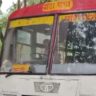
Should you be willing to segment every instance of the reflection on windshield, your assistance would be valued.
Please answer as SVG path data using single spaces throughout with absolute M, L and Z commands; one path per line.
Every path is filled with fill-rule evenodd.
M 61 15 L 59 18 L 59 24 L 61 24 L 57 27 L 59 27 L 59 31 L 57 31 L 57 35 L 56 40 L 57 40 L 55 46 L 56 46 L 55 50 L 54 57 L 54 58 L 58 57 L 55 54 L 57 54 L 58 52 L 60 64 L 55 61 L 58 59 L 54 59 L 53 60 L 54 65 L 53 63 L 52 73 L 65 73 L 84 74 L 88 74 L 96 73 L 96 67 L 92 64 L 96 64 L 96 13 L 82 13 L 84 14 L 79 14 Z
M 86 15 L 86 14 L 75 14 L 75 17 L 74 17 L 73 13 L 71 18 L 71 15 L 67 15 L 69 16 L 69 20 L 68 17 L 66 15 L 62 15 L 61 14 L 60 19 L 59 23 L 60 21 L 59 31 L 57 33 L 58 35 L 56 41 L 57 39 L 57 44 L 55 45 L 59 47 L 58 48 L 54 48 L 56 49 L 56 52 L 54 54 L 54 58 L 57 51 L 60 56 L 59 55 L 61 63 L 61 64 L 68 63 L 96 63 L 96 24 L 95 20 L 93 20 L 88 21 L 86 17 L 85 20 L 81 18 L 85 16 L 83 15 Z M 94 15 L 91 13 L 90 12 L 88 16 L 88 13 L 87 13 L 87 16 L 91 17 L 91 19 L 93 15 L 94 16 L 96 17 L 96 16 L 95 12 Z M 74 18 L 72 18 L 73 16 Z M 58 45 L 59 43 L 59 46 Z
M 72 54 L 73 57 L 71 58 L 73 59 L 72 62 L 88 63 L 96 63 L 96 29 L 95 22 L 93 21 L 84 21 L 82 22 L 78 22 L 74 24 L 70 24 L 69 27 L 71 27 L 69 30 L 69 32 L 67 40 L 68 40 L 67 43 L 67 50 L 70 50 Z

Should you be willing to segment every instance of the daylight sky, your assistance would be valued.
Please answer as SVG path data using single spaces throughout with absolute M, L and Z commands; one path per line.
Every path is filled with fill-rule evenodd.
M 6 13 L 8 8 L 10 8 L 10 6 L 11 6 L 13 2 L 17 2 L 17 0 L 2 0 L 3 3 L 2 4 L 1 9 L 3 13 Z

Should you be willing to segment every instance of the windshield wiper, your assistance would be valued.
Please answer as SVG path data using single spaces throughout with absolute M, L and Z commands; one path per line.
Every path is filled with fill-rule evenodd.
M 17 73 L 7 73 L 7 75 L 5 77 L 7 78 L 13 75 L 22 75 L 31 74 L 33 72 L 28 71 L 30 72 L 24 73 L 19 73 L 21 72 Z
M 7 73 L 7 75 L 5 77 L 7 78 L 15 74 L 16 73 Z

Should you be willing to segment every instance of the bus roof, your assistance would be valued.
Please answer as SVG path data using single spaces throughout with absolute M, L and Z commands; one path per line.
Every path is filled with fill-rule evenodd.
M 89 11 L 95 11 L 96 9 L 96 0 L 65 0 L 63 1 L 55 2 L 51 2 L 45 3 L 34 5 L 28 7 L 22 8 L 14 12 L 9 16 L 9 20 L 20 18 L 30 17 L 34 16 L 45 15 L 59 13 L 67 13 L 74 12 Z

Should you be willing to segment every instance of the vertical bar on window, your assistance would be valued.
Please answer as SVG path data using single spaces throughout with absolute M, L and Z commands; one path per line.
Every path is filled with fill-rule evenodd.
M 58 15 L 56 14 L 54 19 L 54 23 L 52 33 L 50 46 L 48 59 L 47 72 L 47 74 L 50 74 L 52 69 L 53 58 L 54 54 L 54 49 L 56 44 L 56 40 L 57 28 L 58 24 L 57 26 L 58 22 Z

